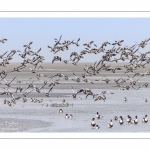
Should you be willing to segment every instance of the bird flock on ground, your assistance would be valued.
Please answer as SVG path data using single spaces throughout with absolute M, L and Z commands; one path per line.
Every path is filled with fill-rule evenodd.
M 74 87 L 70 84 L 70 90 L 72 90 L 72 95 L 71 95 L 73 99 L 83 99 L 78 95 L 83 94 L 85 95 L 85 99 L 90 96 L 93 98 L 94 102 L 101 100 L 105 101 L 107 98 L 106 94 L 115 94 L 109 91 L 103 91 L 96 93 L 91 89 L 88 88 L 88 85 L 97 83 L 98 80 L 107 84 L 112 84 L 111 87 L 116 87 L 120 90 L 128 90 L 132 89 L 137 90 L 141 88 L 147 88 L 150 84 L 147 82 L 140 84 L 140 80 L 145 76 L 150 74 L 150 70 L 145 70 L 139 73 L 139 69 L 145 69 L 146 65 L 150 64 L 150 51 L 142 52 L 141 54 L 140 49 L 144 49 L 149 42 L 150 42 L 150 38 L 134 44 L 130 46 L 122 46 L 124 40 L 115 41 L 111 43 L 107 41 L 102 43 L 100 46 L 97 45 L 92 41 L 82 44 L 84 48 L 79 52 L 71 52 L 69 60 L 63 60 L 63 56 L 59 56 L 58 53 L 61 51 L 69 51 L 71 45 L 76 45 L 74 46 L 79 47 L 80 37 L 76 40 L 66 40 L 62 41 L 62 34 L 58 39 L 54 39 L 54 46 L 47 46 L 51 53 L 55 55 L 50 63 L 61 62 L 65 64 L 63 65 L 71 64 L 77 67 L 79 62 L 87 55 L 93 54 L 98 55 L 100 59 L 96 61 L 91 65 L 86 65 L 83 69 L 84 73 L 78 76 L 75 72 L 71 72 L 73 77 L 60 73 L 59 72 L 51 76 L 46 75 L 39 72 L 41 70 L 45 71 L 42 64 L 46 58 L 40 54 L 41 48 L 34 52 L 32 46 L 33 42 L 23 45 L 24 50 L 11 50 L 10 52 L 6 51 L 0 55 L 0 95 L 4 95 L 12 100 L 7 100 L 5 99 L 3 103 L 9 106 L 16 104 L 18 100 L 22 99 L 23 103 L 27 102 L 27 98 L 30 93 L 35 92 L 39 93 L 46 97 L 50 97 L 50 94 L 57 85 L 60 84 L 60 80 L 71 81 L 77 83 L 86 83 L 87 88 L 82 88 L 75 91 Z M 18 80 L 16 74 L 11 80 L 7 79 L 8 75 L 14 72 L 20 72 L 25 69 L 28 69 L 34 75 L 28 80 L 30 81 L 24 89 L 22 86 L 22 81 Z M 93 81 L 90 80 L 90 77 L 95 77 L 99 75 L 104 72 L 109 72 L 113 74 L 121 71 L 124 70 L 124 77 L 120 77 L 117 79 L 109 79 L 108 77 L 104 76 L 100 79 Z M 22 62 L 20 62 L 20 65 L 7 71 L 7 67 L 11 62 L 11 61 L 15 55 L 22 58 Z M 127 118 L 127 122 L 137 124 L 137 116 L 133 120 L 128 114 Z M 95 122 L 95 117 L 92 120 L 91 126 L 99 130 L 99 126 Z M 31 98 L 31 102 L 38 103 L 43 103 L 43 99 L 39 99 Z M 0 41 L 1 44 L 6 44 L 8 39 L 2 38 Z M 120 116 L 119 124 L 123 124 L 124 120 L 122 116 Z M 114 127 L 111 119 L 108 125 L 109 128 Z M 148 122 L 147 116 L 146 114 L 142 121 L 143 122 Z M 102 116 L 100 116 L 97 111 L 96 118 L 100 120 Z M 12 85 L 15 80 L 18 86 L 14 88 Z M 34 83 L 36 81 L 42 83 L 40 87 Z M 124 65 L 119 65 L 121 61 L 127 63 Z M 115 67 L 111 66 L 112 62 L 117 64 Z M 43 92 L 42 90 L 46 88 L 50 90 Z M 118 120 L 118 116 L 114 116 L 114 120 Z M 65 118 L 68 119 L 70 116 L 66 114 Z M 126 96 L 123 101 L 127 101 Z M 62 109 L 59 113 L 63 113 Z M 47 106 L 49 104 L 44 104 Z M 144 100 L 147 102 L 147 99 Z M 132 75 L 128 74 L 132 73 Z

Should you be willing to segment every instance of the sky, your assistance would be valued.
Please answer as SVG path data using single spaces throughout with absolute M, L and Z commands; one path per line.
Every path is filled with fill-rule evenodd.
M 32 41 L 33 43 L 31 47 L 34 52 L 42 48 L 40 54 L 45 57 L 45 62 L 51 62 L 54 56 L 61 56 L 63 60 L 69 60 L 70 53 L 74 51 L 79 53 L 80 51 L 84 49 L 83 44 L 92 41 L 99 47 L 100 47 L 103 42 L 107 41 L 113 43 L 114 41 L 123 39 L 124 41 L 122 46 L 131 46 L 135 44 L 135 42 L 140 42 L 143 40 L 150 38 L 150 18 L 0 18 L 0 39 L 5 38 L 9 39 L 4 44 L 0 43 L 0 55 L 6 51 L 10 51 L 14 49 L 17 50 L 24 51 L 23 45 L 28 43 Z M 69 50 L 64 51 L 53 54 L 47 46 L 49 45 L 52 46 L 54 45 L 54 38 L 58 39 L 62 34 L 62 42 L 65 40 L 76 40 L 80 37 L 79 45 L 81 46 L 77 47 L 75 45 L 71 46 Z M 81 62 L 94 62 L 101 59 L 100 55 L 90 54 L 86 54 L 88 55 L 84 55 L 84 59 L 81 60 Z M 17 62 L 22 61 L 22 59 L 17 53 L 12 61 Z M 140 49 L 140 52 L 144 52 L 150 49 L 150 44 L 143 49 Z

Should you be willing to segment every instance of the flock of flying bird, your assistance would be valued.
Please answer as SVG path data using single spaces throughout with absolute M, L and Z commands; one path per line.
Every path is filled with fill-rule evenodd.
M 93 76 L 101 75 L 101 73 L 106 71 L 114 73 L 124 70 L 124 74 L 126 78 L 121 77 L 117 79 L 111 80 L 104 76 L 99 80 L 94 80 L 104 82 L 107 84 L 111 83 L 112 80 L 114 84 L 112 87 L 117 87 L 121 90 L 126 90 L 133 89 L 137 90 L 144 87 L 147 88 L 149 84 L 148 82 L 138 85 L 138 81 L 143 77 L 150 74 L 150 70 L 147 70 L 142 73 L 138 73 L 138 68 L 145 68 L 146 65 L 150 63 L 150 50 L 144 53 L 140 53 L 138 49 L 143 48 L 150 42 L 150 38 L 138 43 L 136 42 L 135 44 L 129 47 L 127 46 L 122 47 L 123 40 L 119 40 L 112 43 L 105 41 L 107 42 L 102 43 L 99 47 L 92 41 L 83 44 L 83 50 L 78 53 L 76 52 L 70 52 L 70 59 L 64 60 L 58 55 L 53 57 L 52 64 L 58 61 L 67 64 L 71 62 L 72 65 L 78 66 L 78 63 L 88 54 L 95 54 L 100 56 L 100 60 L 93 63 L 93 65 L 87 65 L 83 68 L 84 74 L 77 76 L 75 72 L 73 72 L 73 78 L 63 74 L 59 73 L 50 76 L 37 72 L 41 69 L 44 70 L 44 67 L 41 65 L 45 60 L 44 56 L 40 55 L 41 47 L 39 50 L 35 51 L 32 50 L 31 46 L 33 42 L 23 45 L 25 51 L 15 50 L 7 51 L 0 56 L 0 67 L 7 68 L 14 55 L 18 54 L 18 56 L 22 58 L 21 64 L 17 67 L 10 70 L 3 69 L 0 73 L 0 81 L 1 89 L 0 95 L 4 95 L 9 96 L 12 100 L 4 100 L 4 104 L 7 104 L 12 107 L 12 103 L 16 105 L 16 101 L 22 99 L 23 102 L 27 102 L 27 95 L 34 91 L 43 95 L 43 96 L 50 97 L 50 92 L 59 84 L 61 80 L 70 80 L 73 82 L 79 83 L 96 84 L 88 79 Z M 93 93 L 95 92 L 88 88 L 82 88 L 75 92 L 75 91 L 72 85 L 70 85 L 72 92 L 72 96 L 75 100 L 80 93 L 85 94 L 85 98 L 91 95 L 94 100 L 94 102 L 100 100 L 106 101 L 106 94 L 115 94 L 108 91 L 102 91 L 98 93 Z M 59 39 L 54 39 L 54 46 L 47 46 L 53 54 L 59 53 L 59 51 L 68 51 L 72 45 L 79 47 L 80 37 L 77 41 L 71 40 L 73 41 L 67 40 L 61 41 L 62 34 Z M 10 73 L 15 72 L 20 72 L 25 69 L 26 69 L 28 65 L 34 66 L 30 68 L 32 74 L 34 75 L 28 80 L 32 80 L 27 86 L 26 88 L 21 87 L 22 81 L 17 80 L 17 75 L 12 80 L 8 81 L 7 77 Z M 120 62 L 127 62 L 126 65 L 112 67 L 111 62 L 117 63 Z M 43 84 L 39 87 L 34 84 L 35 79 Z M 12 83 L 16 80 L 19 85 L 16 88 L 12 87 Z M 137 120 L 132 120 L 130 116 L 128 116 L 129 123 L 136 123 Z M 92 121 L 91 126 L 99 128 L 94 122 L 95 118 L 93 118 Z M 0 43 L 4 44 L 8 39 L 4 38 L 0 40 Z M 112 119 L 107 127 L 113 127 Z M 120 122 L 124 122 L 122 116 L 120 116 L 119 124 Z M 44 93 L 42 91 L 45 88 L 50 89 Z M 147 123 L 147 115 L 145 115 L 146 121 L 142 121 Z M 42 100 L 38 100 L 38 102 L 43 102 L 43 98 Z M 129 76 L 128 73 L 132 73 L 132 76 Z M 98 117 L 98 113 L 96 119 L 101 119 Z M 12 92 L 12 89 L 15 90 L 15 92 Z M 55 81 L 51 82 L 53 78 Z M 111 48 L 107 48 L 111 46 Z

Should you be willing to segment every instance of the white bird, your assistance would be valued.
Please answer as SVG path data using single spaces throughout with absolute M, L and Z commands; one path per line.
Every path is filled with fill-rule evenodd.
M 60 108 L 59 113 L 63 113 L 63 110 L 61 109 Z
M 95 127 L 96 124 L 94 120 L 96 119 L 94 118 L 93 117 L 91 124 L 92 127 Z
M 66 113 L 65 119 L 69 119 L 69 115 L 67 114 Z
M 108 123 L 108 128 L 112 128 L 113 126 L 112 120 L 111 119 L 109 125 Z
M 95 129 L 99 129 L 100 128 L 97 124 L 95 128 Z
M 147 123 L 148 121 L 147 116 L 146 114 L 142 121 L 143 123 Z

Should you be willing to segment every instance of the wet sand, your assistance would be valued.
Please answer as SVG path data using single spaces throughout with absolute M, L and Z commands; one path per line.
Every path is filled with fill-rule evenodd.
M 27 96 L 27 102 L 25 103 L 22 102 L 22 97 L 20 100 L 16 100 L 16 105 L 8 106 L 7 104 L 3 104 L 4 99 L 10 100 L 10 96 L 0 95 L 0 132 L 150 132 L 149 122 L 146 124 L 142 123 L 142 118 L 147 114 L 149 119 L 150 110 L 149 91 L 149 87 L 143 87 L 138 90 L 133 89 L 127 90 L 119 90 L 119 87 L 113 87 L 115 84 L 113 80 L 122 77 L 127 79 L 127 74 L 124 74 L 125 70 L 117 70 L 115 74 L 110 71 L 102 71 L 99 75 L 88 77 L 87 78 L 95 84 L 81 82 L 77 83 L 71 80 L 61 80 L 59 84 L 55 86 L 50 94 L 50 97 L 45 97 L 43 93 L 49 89 L 48 86 L 39 93 L 34 91 Z M 44 70 L 40 69 L 37 73 L 42 73 L 50 77 L 51 76 L 57 73 L 62 73 L 74 79 L 73 72 L 78 76 L 85 73 L 83 69 L 85 66 L 85 64 L 90 65 L 90 63 L 81 63 L 76 66 L 69 64 L 53 63 L 55 64 L 45 63 L 43 64 Z M 14 72 L 8 75 L 6 78 L 8 81 L 14 77 L 17 76 L 16 80 L 13 81 L 10 89 L 13 93 L 16 87 L 20 85 L 24 88 L 33 81 L 28 79 L 32 77 L 36 74 L 30 72 L 30 66 L 26 66 L 28 67 L 20 72 Z M 72 99 L 72 95 L 71 84 L 76 92 L 82 88 L 88 88 L 92 90 L 95 94 L 105 90 L 115 93 L 113 94 L 105 94 L 106 98 L 105 102 L 101 100 L 94 102 L 93 96 L 90 96 L 86 99 L 84 94 L 79 94 L 76 99 Z M 96 116 L 96 112 L 99 112 L 104 118 L 95 121 L 100 126 L 100 130 L 95 130 L 90 126 L 92 118 Z M 109 122 L 115 116 L 121 116 L 125 119 L 125 123 L 123 125 L 119 125 L 118 121 L 113 120 L 114 126 L 110 130 L 107 126 Z M 131 124 L 126 123 L 127 115 L 129 115 L 134 119 L 137 114 L 139 122 L 137 125 Z M 150 76 L 148 75 L 140 78 L 136 85 L 137 87 L 143 83 L 147 82 L 150 83 Z M 52 103 L 62 104 L 62 99 L 65 99 L 65 103 L 71 104 L 68 107 L 52 107 Z M 150 66 L 148 64 L 145 68 L 140 68 L 135 72 L 143 73 L 148 70 L 149 70 Z M 43 103 L 35 103 L 31 102 L 31 98 L 43 99 Z M 20 65 L 17 63 L 13 63 L 10 65 L 8 65 L 7 70 L 11 70 L 15 67 Z M 34 78 L 34 84 L 39 87 L 42 87 L 42 82 Z M 111 80 L 107 85 L 102 79 L 104 75 Z M 72 114 L 73 118 L 69 119 L 65 119 L 65 114 Z M 120 64 L 111 64 L 111 66 L 120 66 L 125 64 L 118 63 Z M 58 110 L 61 108 L 63 109 L 63 113 L 59 115 Z M 128 101 L 127 102 L 123 101 L 124 97 L 127 97 Z M 57 76 L 50 81 L 54 81 L 58 79 Z M 1 87 L 7 87 L 2 85 L 5 81 L 1 81 Z M 148 98 L 148 103 L 144 102 L 145 98 Z M 14 94 L 14 96 L 21 96 L 21 94 Z M 131 77 L 134 73 L 128 73 Z M 17 83 L 17 80 L 21 80 L 21 83 Z M 129 82 L 124 84 L 125 85 L 129 85 Z M 46 102 L 49 105 L 46 108 Z M 47 79 L 42 77 L 41 79 Z M 135 77 L 136 80 L 139 77 Z M 79 99 L 80 96 L 82 100 Z

